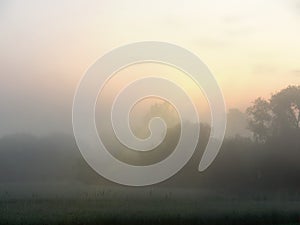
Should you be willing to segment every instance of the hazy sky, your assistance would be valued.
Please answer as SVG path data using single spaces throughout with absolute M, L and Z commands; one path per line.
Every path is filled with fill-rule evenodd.
M 255 97 L 262 96 L 268 97 L 270 93 L 285 87 L 290 84 L 300 84 L 300 1 L 294 0 L 261 1 L 257 0 L 251 1 L 232 0 L 228 1 L 181 1 L 168 0 L 162 1 L 140 1 L 136 0 L 116 1 L 19 1 L 0 0 L 0 7 L 0 135 L 18 132 L 28 132 L 38 134 L 53 132 L 71 132 L 71 109 L 73 96 L 77 84 L 87 68 L 100 56 L 113 48 L 130 42 L 148 40 L 168 41 L 186 48 L 197 54 L 209 67 L 217 79 L 223 91 L 228 108 L 239 108 L 243 111 Z

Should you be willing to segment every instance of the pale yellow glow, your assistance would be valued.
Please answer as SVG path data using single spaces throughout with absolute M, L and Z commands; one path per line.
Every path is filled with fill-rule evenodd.
M 138 79 L 142 79 L 151 76 L 167 79 L 175 84 L 186 93 L 190 96 L 191 100 L 194 104 L 197 110 L 202 122 L 209 122 L 210 118 L 210 113 L 208 103 L 201 90 L 201 87 L 198 87 L 194 81 L 185 73 L 175 68 L 168 65 L 157 63 L 139 63 L 127 67 L 119 71 L 113 75 L 111 79 L 107 82 L 104 88 L 100 94 L 98 101 L 98 107 L 101 107 L 101 101 L 102 103 L 102 108 L 105 102 L 111 103 L 123 87 Z M 185 102 L 182 102 L 180 106 L 184 108 Z
M 127 1 L 96 1 L 86 2 L 82 1 L 62 2 L 14 2 L 5 4 L 2 10 L 0 23 L 3 31 L 0 38 L 1 56 L 1 61 L 3 65 L 16 65 L 23 72 L 19 74 L 29 80 L 36 80 L 40 82 L 31 82 L 31 90 L 47 88 L 50 92 L 43 95 L 51 99 L 53 94 L 68 92 L 68 96 L 74 92 L 77 84 L 88 67 L 98 58 L 112 49 L 131 42 L 147 40 L 167 41 L 181 46 L 188 49 L 198 55 L 212 71 L 221 87 L 225 97 L 227 108 L 239 108 L 243 110 L 258 96 L 268 97 L 270 93 L 285 87 L 290 84 L 300 84 L 300 41 L 300 15 L 293 0 L 262 1 L 258 0 L 250 1 L 231 0 L 227 1 L 216 0 L 210 1 L 170 1 L 145 1 L 131 0 Z M 2 65 L 1 79 L 10 80 L 9 76 L 3 77 L 7 72 Z M 149 68 L 144 68 L 141 72 L 146 74 Z M 190 92 L 195 92 L 189 85 Z

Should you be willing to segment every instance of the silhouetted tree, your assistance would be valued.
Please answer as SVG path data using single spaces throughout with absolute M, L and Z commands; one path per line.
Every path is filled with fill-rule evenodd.
M 267 139 L 271 137 L 274 138 L 292 133 L 296 133 L 300 131 L 300 86 L 289 86 L 282 90 L 277 93 L 272 95 L 269 101 L 259 98 L 254 101 L 253 105 L 247 108 L 246 112 L 248 115 L 248 127 L 253 133 L 254 139 L 258 142 L 266 142 Z
M 300 107 L 300 86 L 290 86 L 273 95 L 270 100 L 270 107 L 273 113 L 273 118 L 272 123 L 273 131 L 275 136 L 281 135 L 292 129 L 300 130 L 300 117 L 299 113 Z
M 270 134 L 270 128 L 272 119 L 272 115 L 271 111 L 270 104 L 269 102 L 261 98 L 259 98 L 254 101 L 253 105 L 247 108 L 246 112 L 248 115 L 248 127 L 253 133 L 253 134 L 255 141 L 260 142 L 265 142 Z

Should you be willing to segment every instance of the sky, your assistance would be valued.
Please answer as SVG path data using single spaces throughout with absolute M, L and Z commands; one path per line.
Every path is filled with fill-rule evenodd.
M 243 1 L 239 0 L 185 1 L 168 0 L 162 1 L 140 1 L 136 0 L 120 1 L 28 1 L 0 0 L 0 7 L 0 136 L 15 133 L 23 133 L 44 134 L 56 132 L 72 133 L 71 117 L 73 97 L 78 83 L 89 66 L 105 53 L 116 47 L 133 42 L 149 40 L 164 41 L 179 45 L 195 53 L 209 68 L 216 78 L 223 92 L 227 108 L 238 108 L 243 111 L 256 98 L 260 96 L 267 98 L 273 93 L 289 85 L 300 84 L 300 0 L 289 0 Z M 145 72 L 145 67 L 140 73 Z

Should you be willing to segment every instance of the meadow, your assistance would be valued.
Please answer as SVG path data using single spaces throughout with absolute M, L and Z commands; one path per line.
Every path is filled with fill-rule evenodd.
M 292 225 L 300 223 L 300 200 L 298 196 L 282 195 L 271 195 L 261 193 L 254 196 L 249 196 L 229 195 L 225 193 L 217 193 L 206 190 L 184 189 L 154 188 L 129 188 L 101 187 L 94 185 L 89 186 L 73 185 L 60 185 L 49 187 L 34 184 L 38 188 L 32 192 L 32 185 L 30 187 L 31 191 L 27 191 L 28 186 L 13 188 L 14 184 L 10 186 L 10 190 L 4 190 L 2 185 L 2 195 L 0 203 L 0 224 L 13 224 L 18 225 L 41 224 L 45 225 L 84 224 L 88 225 L 101 224 L 108 224 L 112 225 L 117 224 L 175 224 L 232 225 L 272 225 L 276 224 L 281 225 Z

